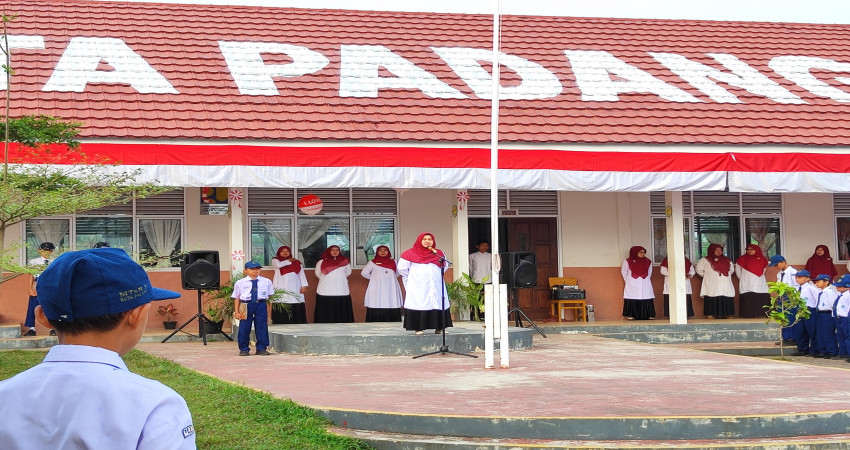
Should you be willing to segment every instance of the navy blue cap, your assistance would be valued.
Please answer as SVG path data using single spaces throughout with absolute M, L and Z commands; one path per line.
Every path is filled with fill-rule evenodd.
M 825 274 L 820 274 L 813 279 L 815 281 L 821 281 L 825 280 L 827 281 L 831 281 L 831 277 L 829 275 Z M 799 271 L 798 274 L 799 276 Z
M 809 271 L 804 269 L 798 271 L 795 276 L 800 277 L 811 277 L 811 275 Z
M 850 280 L 846 280 L 843 276 L 842 278 L 832 283 L 833 286 L 838 287 L 848 287 L 848 281 L 850 281 Z
M 123 249 L 113 248 L 99 248 L 62 253 L 38 278 L 38 301 L 48 319 L 72 322 L 76 319 L 100 316 L 125 312 L 153 301 L 180 298 L 181 294 L 168 290 L 153 287 L 145 270 L 131 258 Z
M 254 261 L 249 261 L 245 264 L 245 268 L 247 269 L 256 268 L 261 268 L 262 266 L 258 263 Z
M 774 266 L 780 262 L 786 261 L 785 257 L 781 256 L 783 255 L 775 255 L 770 258 L 770 262 L 768 265 L 768 267 Z
M 48 250 L 50 251 L 55 250 L 55 245 L 51 242 L 42 242 L 39 247 L 40 250 Z

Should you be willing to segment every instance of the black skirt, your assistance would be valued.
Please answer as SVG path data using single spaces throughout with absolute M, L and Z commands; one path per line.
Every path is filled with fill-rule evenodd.
M 768 310 L 762 307 L 770 305 L 770 297 L 769 293 L 762 293 L 748 292 L 746 293 L 741 293 L 739 297 L 739 306 L 740 312 L 739 316 L 743 318 L 766 318 L 766 311 Z
M 289 305 L 290 309 L 288 314 L 285 310 L 275 308 L 275 304 L 272 304 L 272 320 L 273 324 L 307 324 L 306 307 L 305 303 L 291 303 Z
M 731 316 L 735 315 L 734 297 L 718 296 L 716 297 L 704 296 L 704 315 L 722 319 Z
M 404 317 L 404 327 L 406 330 L 419 331 L 429 329 L 439 330 L 445 328 L 453 326 L 449 310 L 431 310 L 423 311 L 406 309 Z M 445 327 L 443 324 L 445 319 Z
M 655 318 L 656 314 L 654 304 L 654 299 L 624 299 L 623 316 L 631 317 L 638 320 L 647 320 L 651 318 Z
M 691 317 L 695 316 L 694 310 L 692 302 L 692 294 L 686 294 L 686 299 L 687 317 Z M 669 294 L 663 294 L 664 308 L 664 316 L 669 318 Z
M 365 322 L 401 322 L 401 308 L 372 308 L 366 307 L 366 315 Z
M 314 313 L 314 323 L 354 323 L 354 318 L 352 304 L 352 300 L 350 295 L 336 296 L 327 296 L 316 294 L 316 303 Z

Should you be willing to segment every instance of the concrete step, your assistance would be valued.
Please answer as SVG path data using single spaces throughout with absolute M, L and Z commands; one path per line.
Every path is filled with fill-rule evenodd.
M 58 344 L 58 339 L 54 336 L 36 336 L 32 337 L 8 337 L 0 338 L 0 350 L 34 349 L 43 348 L 48 348 Z M 168 336 L 171 332 L 166 330 L 155 330 L 146 333 L 141 337 L 140 342 L 160 342 Z M 170 342 L 196 342 L 203 340 L 196 335 L 191 335 L 179 332 L 167 340 Z M 206 339 L 210 342 L 227 340 L 222 334 L 209 334 Z
M 19 324 L 0 324 L 0 338 L 15 338 L 20 337 L 20 332 L 21 328 Z
M 779 339 L 779 332 L 776 326 L 772 324 L 767 324 L 762 321 L 713 321 L 706 323 L 676 325 L 660 322 L 642 322 L 638 323 L 628 322 L 615 325 L 595 325 L 589 322 L 571 326 L 564 326 L 546 325 L 539 327 L 547 333 L 558 334 L 591 334 L 606 337 L 639 342 L 659 344 L 728 342 L 761 342 Z
M 762 342 L 777 339 L 778 335 L 775 330 L 713 330 L 709 331 L 677 331 L 655 332 L 635 332 L 601 333 L 597 336 L 647 343 L 660 344 L 691 343 L 734 342 Z

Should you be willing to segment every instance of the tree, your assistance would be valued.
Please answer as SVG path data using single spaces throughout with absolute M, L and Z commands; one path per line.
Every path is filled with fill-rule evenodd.
M 796 288 L 785 283 L 779 282 L 768 282 L 768 287 L 771 294 L 771 304 L 765 307 L 768 317 L 767 323 L 776 323 L 779 327 L 780 354 L 782 359 L 784 359 L 784 343 L 782 337 L 782 330 L 792 326 L 809 317 L 810 312 L 806 306 L 806 301 L 800 295 Z
M 135 198 L 144 198 L 173 188 L 135 182 L 140 171 L 126 172 L 118 167 L 119 162 L 89 156 L 83 153 L 77 140 L 80 124 L 42 115 L 38 116 L 28 115 L 12 118 L 10 114 L 12 67 L 7 27 L 16 17 L 3 15 L 2 19 L 3 33 L 0 39 L 0 48 L 6 57 L 3 67 L 7 83 L 5 99 L 3 171 L 0 181 L 0 275 L 0 283 L 33 270 L 16 263 L 17 250 L 25 243 L 18 243 L 6 248 L 6 230 L 10 227 L 31 218 L 69 214 L 127 202 Z

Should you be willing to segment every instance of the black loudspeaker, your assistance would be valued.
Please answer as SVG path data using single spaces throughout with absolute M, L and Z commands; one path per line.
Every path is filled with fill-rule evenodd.
M 537 276 L 536 257 L 534 252 L 507 252 L 501 254 L 502 263 L 501 278 L 501 282 L 505 284 L 510 288 L 529 288 L 537 285 Z
M 195 290 L 218 289 L 220 286 L 220 272 L 219 255 L 218 251 L 191 251 L 185 257 L 181 267 L 181 277 L 184 290 Z

